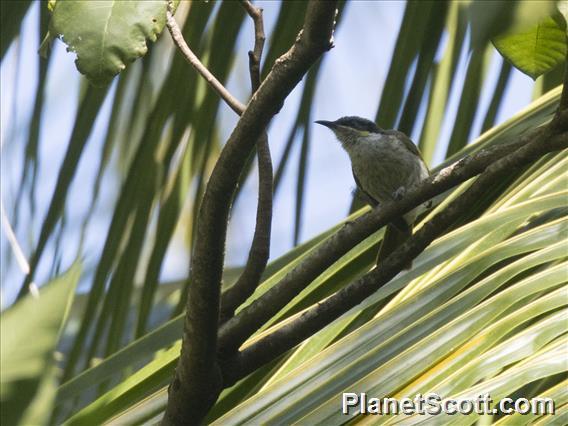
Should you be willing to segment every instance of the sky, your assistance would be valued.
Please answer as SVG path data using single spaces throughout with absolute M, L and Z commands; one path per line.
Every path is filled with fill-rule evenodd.
M 37 213 L 31 218 L 31 205 L 26 198 L 16 206 L 15 199 L 22 170 L 27 125 L 32 112 L 37 80 L 39 34 L 35 31 L 40 5 L 36 2 L 25 19 L 21 38 L 11 46 L 0 66 L 0 131 L 2 147 L 1 164 L 1 197 L 7 220 L 15 230 L 15 235 L 22 248 L 24 257 L 29 257 L 38 235 L 68 141 L 75 115 L 80 87 L 80 78 L 74 64 L 74 54 L 66 52 L 63 42 L 55 41 L 46 91 L 47 101 L 40 133 L 40 168 L 35 202 Z M 345 115 L 357 115 L 372 119 L 375 115 L 380 94 L 390 63 L 384 59 L 391 57 L 404 9 L 404 1 L 352 1 L 347 7 L 335 35 L 335 47 L 327 54 L 321 70 L 312 111 L 313 119 L 333 120 Z M 346 217 L 355 187 L 348 158 L 329 130 L 312 124 L 301 241 L 305 241 L 324 231 Z M 66 207 L 68 214 L 65 237 L 60 243 L 50 242 L 45 258 L 57 257 L 64 269 L 73 261 L 79 244 L 78 230 L 89 207 L 94 179 L 111 104 L 108 97 L 83 155 Z M 246 259 L 254 228 L 257 192 L 256 173 L 247 180 L 230 222 L 226 264 L 241 265 Z M 271 257 L 276 258 L 292 248 L 293 238 L 297 159 L 300 145 L 296 144 L 291 162 L 275 200 Z M 116 195 L 116 178 L 121 171 L 114 169 L 105 176 L 102 194 L 86 236 L 85 257 L 87 263 L 96 261 L 105 239 Z M 280 158 L 300 100 L 302 83 L 288 97 L 282 111 L 274 118 L 269 131 L 269 140 L 275 165 Z M 247 52 L 253 43 L 252 25 L 244 25 L 238 40 L 239 51 L 227 87 L 242 102 L 249 96 Z M 497 121 L 502 122 L 530 103 L 534 84 L 530 78 L 514 69 Z M 3 221 L 0 242 L 1 251 L 2 307 L 11 303 L 24 274 L 7 252 L 12 250 L 7 240 L 8 230 Z M 188 272 L 188 255 L 181 235 L 171 243 L 162 272 L 163 280 L 182 279 Z M 459 79 L 455 82 L 440 139 L 447 141 L 456 112 L 469 55 L 464 50 L 459 66 Z M 226 140 L 237 120 L 236 115 L 223 104 L 219 118 L 222 141 Z M 264 8 L 265 29 L 270 38 L 278 11 L 278 2 L 262 1 L 257 4 Z M 481 113 L 477 118 L 471 135 L 477 135 L 492 92 L 493 83 L 485 86 L 481 94 Z M 489 79 L 494 81 L 501 65 L 501 58 L 495 53 L 488 69 Z M 50 274 L 51 261 L 40 264 L 38 282 Z M 431 167 L 443 160 L 439 152 Z M 423 105 L 418 116 L 424 118 Z

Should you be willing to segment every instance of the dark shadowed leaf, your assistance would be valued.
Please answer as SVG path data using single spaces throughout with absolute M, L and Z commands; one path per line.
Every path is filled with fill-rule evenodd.
M 549 0 L 542 0 L 538 1 L 528 0 L 515 1 L 505 0 L 484 1 L 471 1 L 469 9 L 469 18 L 471 25 L 471 47 L 476 48 L 483 46 L 491 39 L 501 34 L 511 31 L 515 31 L 532 26 L 553 12 L 555 7 L 556 2 Z
M 3 57 L 10 44 L 19 31 L 21 23 L 29 7 L 32 2 L 29 0 L 21 0 L 19 1 L 6 1 L 0 2 L 1 19 L 0 34 L 0 57 Z

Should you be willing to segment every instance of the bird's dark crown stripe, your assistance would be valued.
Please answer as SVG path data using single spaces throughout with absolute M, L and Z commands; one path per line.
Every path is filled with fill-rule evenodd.
M 353 116 L 347 116 L 339 119 L 334 122 L 335 124 L 343 126 L 352 128 L 358 130 L 366 131 L 374 133 L 381 133 L 382 131 L 373 121 L 359 117 Z

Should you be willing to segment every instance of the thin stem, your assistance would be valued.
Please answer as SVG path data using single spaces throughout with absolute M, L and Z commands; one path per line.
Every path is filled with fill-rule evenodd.
M 173 2 L 169 0 L 166 15 L 166 24 L 174 42 L 185 58 L 196 70 L 230 107 L 233 111 L 239 115 L 243 113 L 246 107 L 231 94 L 215 77 L 193 52 L 187 44 L 177 23 L 173 15 Z
M 241 0 L 241 4 L 247 13 L 252 19 L 254 23 L 255 37 L 255 41 L 253 50 L 249 52 L 249 67 L 253 94 L 257 91 L 261 83 L 260 70 L 260 64 L 265 41 L 265 37 L 263 21 L 263 8 L 257 8 L 248 0 Z
M 257 147 L 259 183 L 259 191 L 255 231 L 245 268 L 236 283 L 223 294 L 221 306 L 220 322 L 223 323 L 233 316 L 236 309 L 251 296 L 259 284 L 269 258 L 273 201 L 273 169 L 267 133 L 265 131 L 257 142 Z M 253 95 L 261 85 L 260 74 L 260 64 L 265 40 L 262 10 L 253 6 L 248 0 L 242 0 L 241 4 L 253 20 L 255 29 L 255 36 L 254 51 L 249 51 L 249 69 Z

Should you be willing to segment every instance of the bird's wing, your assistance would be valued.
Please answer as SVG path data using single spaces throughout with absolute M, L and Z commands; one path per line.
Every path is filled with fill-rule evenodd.
M 369 204 L 373 207 L 375 207 L 380 204 L 376 199 L 371 196 L 363 187 L 360 182 L 352 168 L 353 177 L 356 183 L 357 187 L 364 195 L 367 199 Z M 398 217 L 393 219 L 391 223 L 399 230 L 406 233 L 408 229 L 411 229 L 409 225 L 403 217 Z
M 397 130 L 387 130 L 385 133 L 396 136 L 398 140 L 400 140 L 409 151 L 417 156 L 422 160 L 422 156 L 419 149 L 418 148 L 409 137 L 402 132 Z
M 373 207 L 378 205 L 380 203 L 366 191 L 361 184 L 354 171 L 352 167 L 352 173 L 358 189 L 365 195 L 370 203 Z

